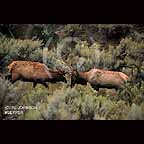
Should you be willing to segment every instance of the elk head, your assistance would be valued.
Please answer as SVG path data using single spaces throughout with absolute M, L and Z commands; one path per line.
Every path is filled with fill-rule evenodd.
M 56 68 L 59 75 L 60 75 L 59 80 L 64 82 L 67 83 L 67 81 L 65 75 L 67 72 L 63 69 L 58 69 Z
M 81 72 L 76 69 L 71 68 L 73 69 L 72 70 L 70 74 L 71 80 L 71 86 L 72 88 L 75 84 L 79 84 L 86 85 L 87 84 L 87 80 L 82 77 L 81 74 L 85 72 Z

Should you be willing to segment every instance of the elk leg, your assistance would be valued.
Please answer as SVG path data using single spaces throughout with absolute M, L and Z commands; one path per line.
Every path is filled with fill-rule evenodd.
M 44 82 L 40 83 L 46 87 L 44 88 L 48 88 L 48 85 Z
M 99 87 L 95 85 L 91 85 L 93 89 L 96 89 L 94 90 L 99 91 Z
M 12 76 L 11 80 L 10 80 L 13 85 L 18 79 L 19 81 L 19 75 L 15 74 L 12 74 Z
M 17 80 L 10 80 L 13 85 Z
M 99 91 L 99 87 L 97 87 L 93 88 L 97 91 Z
M 10 81 L 13 85 L 17 80 L 18 79 L 12 79 L 14 78 L 10 79 Z
M 70 86 L 72 89 L 74 86 L 74 84 L 71 83 Z
M 33 88 L 35 88 L 37 84 L 36 82 L 33 82 Z
M 118 89 L 119 88 L 115 87 L 115 90 L 118 91 Z

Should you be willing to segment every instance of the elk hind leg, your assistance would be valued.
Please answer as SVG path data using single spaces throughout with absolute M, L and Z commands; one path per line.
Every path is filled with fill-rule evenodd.
M 33 88 L 35 88 L 37 84 L 36 82 L 33 82 Z
M 44 88 L 48 88 L 48 86 L 46 82 L 45 82 L 40 83 L 46 87 Z
M 94 90 L 99 91 L 99 87 L 95 85 L 91 85 L 93 89 L 96 89 Z
M 18 79 L 19 81 L 19 75 L 17 74 L 12 74 L 11 80 L 10 80 L 13 85 Z

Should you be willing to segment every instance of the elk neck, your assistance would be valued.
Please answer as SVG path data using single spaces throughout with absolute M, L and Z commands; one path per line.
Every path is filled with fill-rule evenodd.
M 88 81 L 88 72 L 78 72 L 79 76 L 87 81 Z
M 62 74 L 61 74 L 57 71 L 50 71 L 51 77 L 54 78 L 62 76 Z

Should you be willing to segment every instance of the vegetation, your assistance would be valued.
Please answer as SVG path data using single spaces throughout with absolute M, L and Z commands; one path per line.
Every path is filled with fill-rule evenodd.
M 0 119 L 7 120 L 11 119 L 38 120 L 144 120 L 144 25 L 140 24 L 66 24 L 62 25 L 58 24 L 0 24 Z M 93 68 L 98 68 L 107 70 L 118 71 L 125 73 L 130 76 L 130 81 L 125 85 L 125 89 L 116 91 L 113 89 L 101 88 L 99 92 L 95 90 L 88 84 L 84 86 L 77 83 L 72 89 L 69 85 L 71 81 L 67 75 L 68 82 L 66 83 L 61 82 L 55 83 L 48 83 L 49 87 L 46 88 L 39 84 L 34 90 L 32 83 L 18 81 L 14 84 L 10 83 L 5 76 L 9 74 L 7 67 L 13 60 L 22 60 L 37 61 L 43 63 L 44 58 L 46 58 L 45 64 L 52 69 L 62 68 L 67 71 L 69 71 L 71 65 L 75 70 L 75 68 L 80 71 L 87 71 Z M 17 113 L 13 114 L 5 113 L 6 109 L 13 106 L 16 107 L 28 106 L 35 107 L 38 109 L 18 109 L 23 112 L 19 114 Z M 51 39 L 49 45 L 47 45 L 47 41 Z

